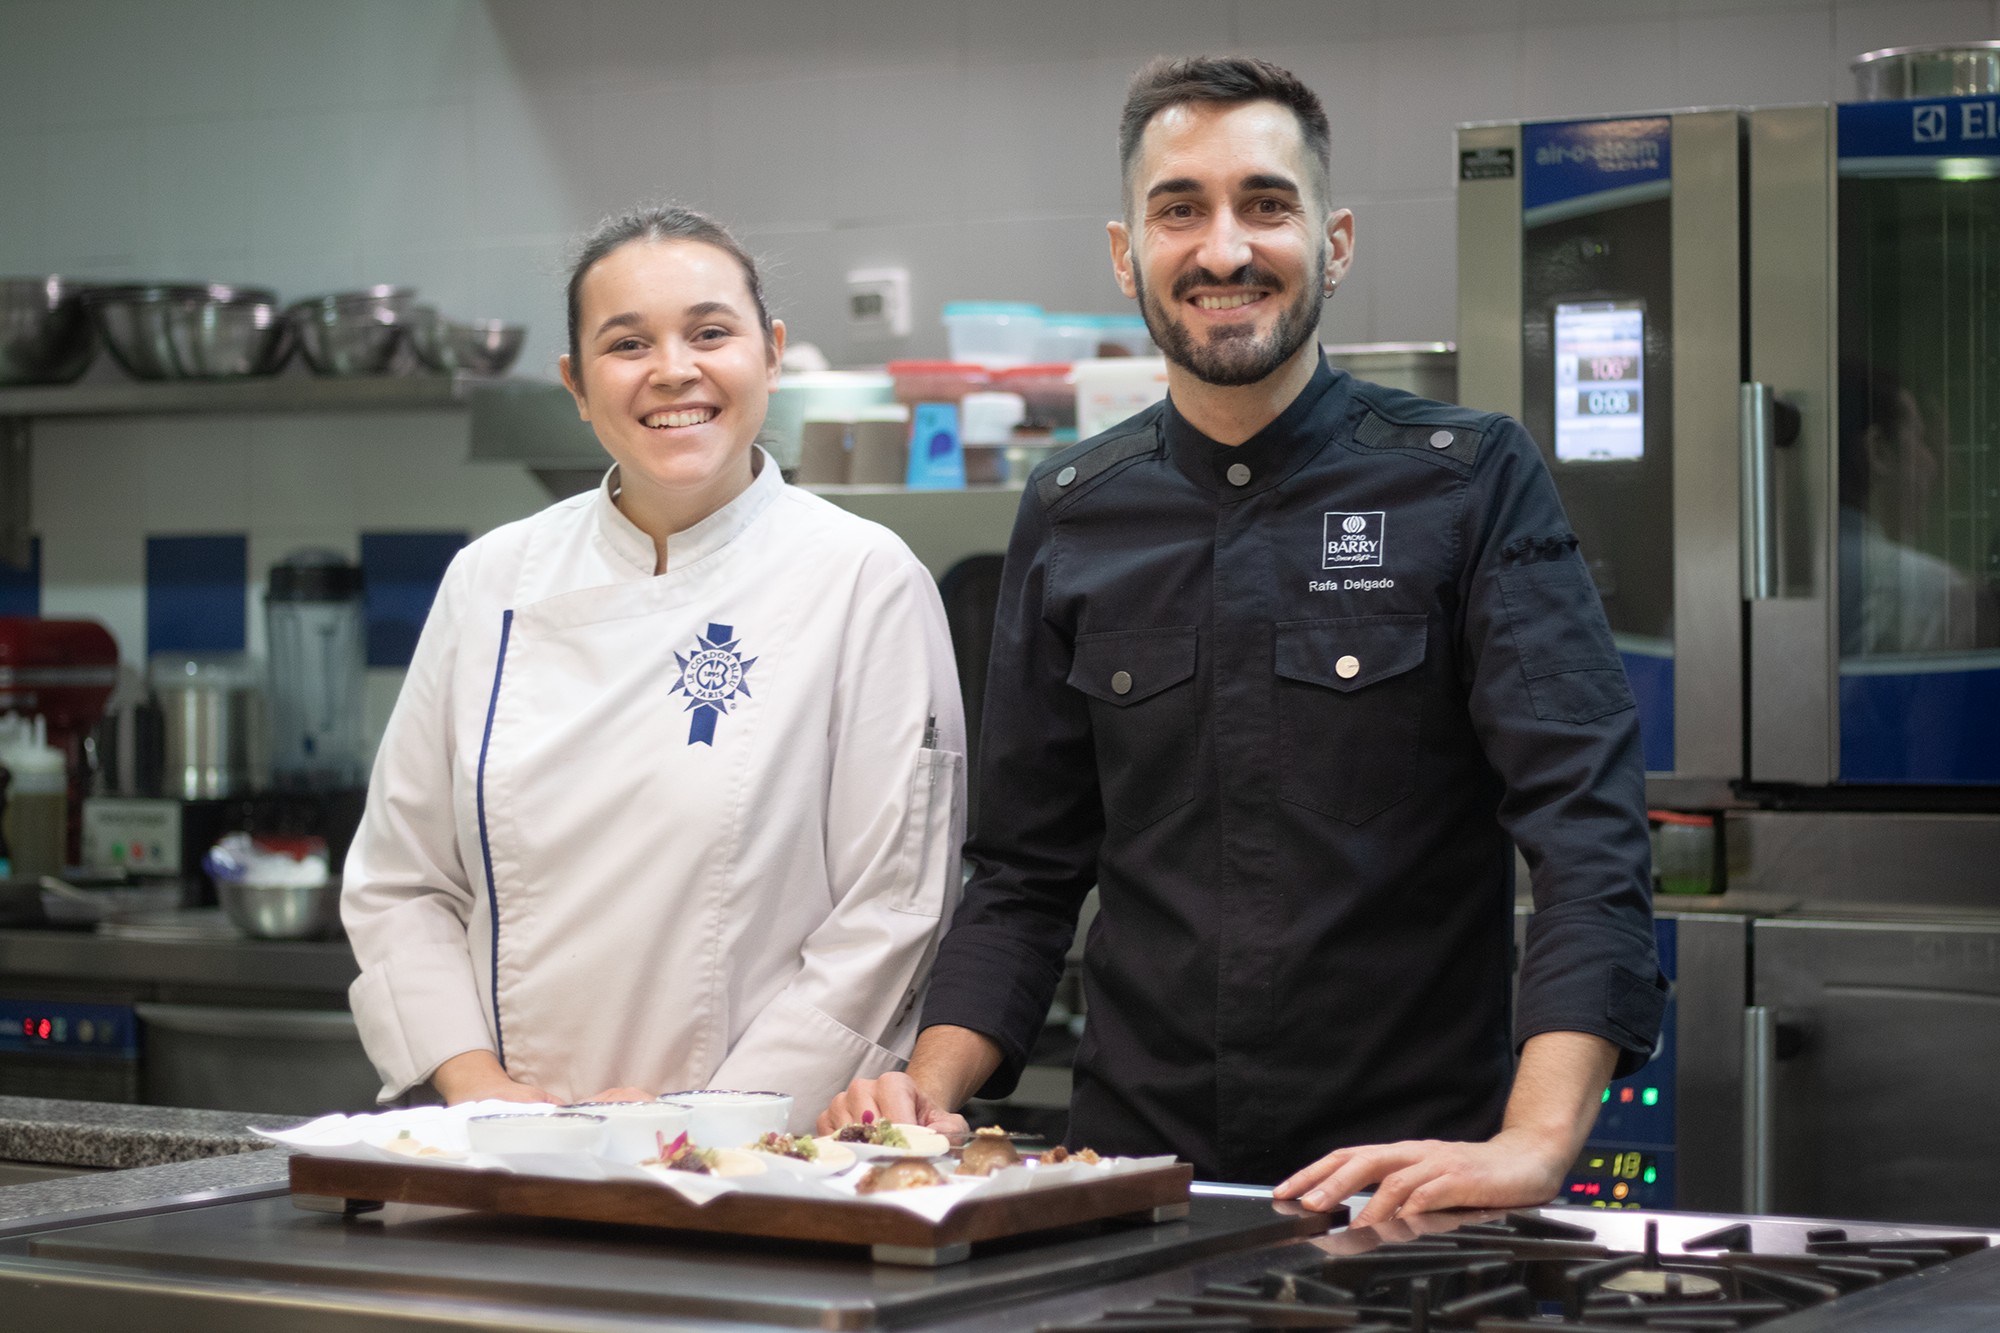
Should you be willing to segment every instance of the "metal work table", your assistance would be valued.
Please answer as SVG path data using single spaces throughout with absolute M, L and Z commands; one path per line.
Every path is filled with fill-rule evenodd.
M 108 938 L 89 933 L 57 930 L 0 930 L 0 987 L 43 979 L 133 987 L 162 986 L 322 994 L 342 999 L 359 970 L 346 941 L 310 942 L 248 940 L 148 941 Z
M 55 1319 L 222 1331 L 270 1327 L 270 1294 L 282 1287 L 294 1327 L 319 1330 L 433 1327 L 441 1319 L 461 1328 L 563 1330 L 657 1327 L 664 1316 L 680 1327 L 751 1326 L 854 1328 L 922 1323 L 928 1327 L 977 1328 L 982 1309 L 1001 1327 L 1020 1327 L 1020 1302 L 1078 1290 L 1087 1310 L 1100 1305 L 1107 1285 L 1253 1248 L 1268 1265 L 1270 1248 L 1323 1229 L 1324 1220 L 1280 1213 L 1267 1199 L 1203 1198 L 1185 1222 L 1093 1232 L 1032 1244 L 999 1244 L 948 1270 L 878 1266 L 835 1248 L 771 1243 L 753 1248 L 622 1228 L 549 1223 L 396 1205 L 370 1218 L 348 1220 L 295 1210 L 286 1198 L 270 1197 L 0 1240 L 0 1301 L 25 1320 L 38 1313 Z

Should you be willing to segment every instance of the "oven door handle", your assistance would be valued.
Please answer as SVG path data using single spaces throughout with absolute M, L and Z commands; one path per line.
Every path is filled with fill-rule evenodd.
M 216 1038 L 349 1043 L 359 1041 L 357 1026 L 350 1012 L 327 1010 L 276 1010 L 229 1006 L 203 1006 L 139 1002 L 132 1007 L 141 1023 L 175 1032 Z
M 1774 1129 L 1772 1084 L 1777 1042 L 1777 1027 L 1772 1010 L 1765 1006 L 1751 1006 L 1744 1009 L 1743 1046 L 1743 1078 L 1742 1207 L 1745 1212 L 1764 1213 L 1771 1211 L 1772 1139 Z
M 1745 601 L 1765 600 L 1778 595 L 1776 536 L 1778 526 L 1775 483 L 1776 449 L 1795 443 L 1802 420 L 1796 407 L 1780 399 L 1770 384 L 1746 381 L 1739 388 L 1739 437 L 1741 464 L 1740 535 L 1742 596 Z

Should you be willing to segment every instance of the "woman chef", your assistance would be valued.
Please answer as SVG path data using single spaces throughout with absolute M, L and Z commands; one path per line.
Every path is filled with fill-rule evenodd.
M 793 1093 L 797 1129 L 852 1079 L 897 1067 L 913 1040 L 920 990 L 958 888 L 963 718 L 943 610 L 933 580 L 894 534 L 788 485 L 756 442 L 778 374 L 785 329 L 767 315 L 755 265 L 719 225 L 692 211 L 666 207 L 613 220 L 589 238 L 570 278 L 564 381 L 615 463 L 599 488 L 489 533 L 458 554 L 439 590 L 375 763 L 364 820 L 346 861 L 343 919 L 362 969 L 350 1000 L 387 1101 L 427 1078 L 445 1099 L 573 1100 L 708 1086 Z

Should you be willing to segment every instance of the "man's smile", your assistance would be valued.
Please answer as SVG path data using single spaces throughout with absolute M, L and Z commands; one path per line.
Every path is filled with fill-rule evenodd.
M 1207 311 L 1220 311 L 1233 310 L 1264 301 L 1270 293 L 1260 291 L 1229 294 L 1199 294 L 1190 299 L 1197 308 Z

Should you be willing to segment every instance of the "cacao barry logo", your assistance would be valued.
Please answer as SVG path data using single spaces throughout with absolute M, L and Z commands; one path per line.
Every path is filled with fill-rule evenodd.
M 1322 568 L 1377 567 L 1383 565 L 1385 511 L 1358 512 L 1329 512 L 1324 514 L 1322 553 Z

